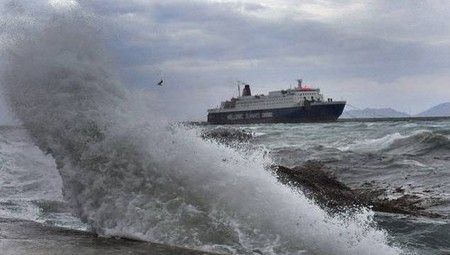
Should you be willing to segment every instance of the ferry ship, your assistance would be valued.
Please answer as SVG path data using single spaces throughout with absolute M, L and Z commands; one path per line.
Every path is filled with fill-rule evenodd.
M 243 89 L 242 96 L 240 95 L 236 98 L 222 102 L 220 106 L 214 109 L 209 109 L 207 120 L 208 124 L 242 124 L 265 123 L 289 123 L 312 122 L 329 122 L 336 121 L 343 111 L 346 101 L 335 101 L 331 98 L 324 99 L 319 88 L 311 88 L 306 86 L 302 86 L 302 80 L 300 79 L 296 88 L 269 92 L 268 95 L 258 94 L 260 95 L 251 95 L 250 85 L 246 84 Z

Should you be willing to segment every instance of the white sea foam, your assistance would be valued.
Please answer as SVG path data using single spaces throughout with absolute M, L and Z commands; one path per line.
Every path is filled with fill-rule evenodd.
M 24 34 L 19 34 L 2 52 L 5 62 L 2 71 L 2 81 L 11 106 L 40 148 L 54 157 L 63 181 L 64 196 L 74 212 L 96 232 L 103 235 L 122 236 L 217 251 L 247 253 L 257 250 L 266 254 L 301 254 L 306 250 L 308 254 L 400 254 L 401 250 L 389 244 L 388 235 L 375 227 L 372 211 L 365 210 L 357 214 L 331 217 L 306 197 L 279 183 L 265 167 L 273 162 L 261 152 L 242 154 L 228 147 L 202 140 L 193 131 L 174 126 L 169 126 L 162 116 L 142 100 L 125 89 L 116 77 L 104 45 L 98 35 L 99 30 L 95 17 L 84 12 L 79 5 L 66 12 L 60 10 L 48 21 L 35 21 Z

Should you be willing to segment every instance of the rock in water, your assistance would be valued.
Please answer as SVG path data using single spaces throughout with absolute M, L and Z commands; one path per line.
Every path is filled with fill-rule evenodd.
M 304 165 L 291 168 L 280 166 L 271 166 L 277 176 L 279 181 L 285 184 L 298 188 L 303 191 L 305 195 L 313 199 L 323 208 L 329 212 L 333 213 L 361 207 L 371 207 L 374 211 L 432 217 L 435 218 L 444 216 L 431 212 L 425 211 L 425 207 L 421 205 L 423 201 L 419 197 L 407 194 L 395 199 L 388 199 L 385 195 L 385 190 L 373 188 L 374 189 L 352 189 L 329 174 L 324 165 L 317 161 L 307 161 Z

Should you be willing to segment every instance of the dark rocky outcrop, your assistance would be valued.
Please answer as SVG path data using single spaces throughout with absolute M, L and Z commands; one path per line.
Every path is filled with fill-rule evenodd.
M 280 182 L 302 190 L 306 196 L 313 199 L 323 208 L 331 213 L 353 210 L 362 207 L 368 207 L 373 209 L 374 211 L 432 217 L 444 217 L 441 215 L 427 211 L 426 210 L 424 199 L 414 195 L 404 194 L 394 199 L 387 198 L 385 190 L 372 187 L 370 188 L 351 188 L 339 181 L 327 171 L 326 167 L 321 163 L 317 161 L 307 161 L 304 165 L 291 168 L 280 166 L 272 166 L 271 168 Z

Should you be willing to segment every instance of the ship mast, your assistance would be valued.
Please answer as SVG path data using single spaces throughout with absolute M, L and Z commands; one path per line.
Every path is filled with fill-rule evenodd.
M 237 84 L 238 82 L 238 97 L 240 97 L 240 83 L 242 82 L 238 81 Z
M 298 89 L 301 90 L 302 90 L 302 79 L 298 79 L 297 82 L 298 80 Z

